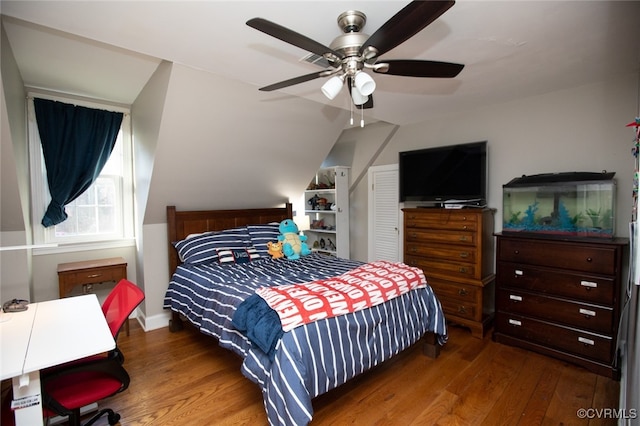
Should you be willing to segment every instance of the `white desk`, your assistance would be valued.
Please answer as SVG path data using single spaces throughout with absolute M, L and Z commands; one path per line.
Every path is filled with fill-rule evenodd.
M 43 425 L 43 417 L 39 370 L 115 349 L 115 343 L 95 293 L 81 296 L 30 304 L 27 311 L 1 315 L 10 315 L 9 319 L 0 323 L 0 344 L 2 351 L 0 358 L 0 379 L 12 378 L 14 401 L 30 402 L 33 404 L 14 410 L 16 425 Z

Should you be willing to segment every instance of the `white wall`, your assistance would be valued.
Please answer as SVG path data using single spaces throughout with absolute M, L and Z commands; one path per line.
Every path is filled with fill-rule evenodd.
M 631 153 L 633 132 L 624 125 L 633 120 L 637 112 L 637 74 L 614 77 L 609 81 L 543 95 L 447 117 L 440 117 L 420 123 L 401 127 L 376 159 L 373 165 L 394 164 L 400 151 L 484 140 L 489 141 L 488 205 L 496 209 L 496 232 L 502 228 L 502 185 L 523 174 L 572 171 L 616 171 L 617 184 L 616 225 L 617 236 L 628 236 L 627 225 L 630 219 L 633 164 Z M 352 190 L 351 206 L 364 206 L 351 223 L 351 250 L 353 259 L 367 260 L 367 197 L 366 178 Z M 366 146 L 371 137 L 365 131 L 354 130 L 343 134 L 338 142 Z M 384 136 L 390 131 L 387 127 L 381 127 L 380 131 Z
M 26 131 L 25 92 L 22 79 L 19 73 L 16 62 L 6 36 L 4 28 L 0 28 L 0 81 L 0 240 L 0 246 L 21 246 L 30 243 L 30 234 L 25 227 L 25 220 L 28 216 L 28 198 L 20 195 L 28 186 L 27 150 L 26 143 L 21 145 L 20 140 L 26 140 Z M 17 251 L 0 251 L 0 301 L 15 298 L 31 299 L 30 253 L 26 250 Z
M 179 210 L 241 208 L 279 206 L 290 200 L 297 200 L 330 150 L 348 119 L 348 112 L 322 104 L 298 98 L 281 99 L 279 94 L 266 94 L 251 86 L 177 64 L 172 64 L 169 70 L 161 70 L 163 63 L 133 106 L 134 132 L 139 156 L 145 156 L 145 166 L 153 168 L 137 179 L 147 178 L 150 182 L 139 182 L 149 190 L 136 191 L 141 202 L 146 199 L 139 211 L 143 221 L 138 243 L 140 249 L 137 282 L 144 290 L 146 295 L 144 310 L 149 327 L 154 327 L 166 313 L 162 308 L 162 301 L 169 281 L 166 233 L 166 205 L 176 205 Z M 144 114 L 144 120 L 139 120 L 139 114 Z

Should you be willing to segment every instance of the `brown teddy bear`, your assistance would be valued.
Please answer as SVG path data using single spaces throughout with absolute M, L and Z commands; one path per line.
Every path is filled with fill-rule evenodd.
M 268 248 L 268 252 L 272 257 L 274 259 L 278 259 L 284 257 L 283 248 L 283 243 L 282 241 L 279 241 L 275 242 L 268 242 L 267 244 Z

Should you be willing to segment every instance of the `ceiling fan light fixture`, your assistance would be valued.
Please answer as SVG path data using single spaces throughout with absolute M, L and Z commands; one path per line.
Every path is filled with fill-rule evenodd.
M 368 96 L 372 94 L 376 88 L 376 84 L 372 77 L 364 72 L 360 71 L 355 74 L 355 86 L 363 96 Z
M 369 97 L 362 94 L 357 87 L 353 87 L 351 91 L 351 96 L 354 104 L 357 105 L 362 105 L 366 103 L 368 101 Z
M 334 76 L 325 82 L 321 89 L 322 93 L 330 100 L 334 99 L 341 89 L 344 81 L 341 76 Z

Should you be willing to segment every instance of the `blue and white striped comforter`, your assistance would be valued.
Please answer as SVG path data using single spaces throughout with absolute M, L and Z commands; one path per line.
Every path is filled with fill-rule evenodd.
M 268 419 L 271 425 L 305 425 L 311 421 L 313 413 L 311 400 L 384 361 L 415 343 L 428 331 L 436 333 L 441 344 L 447 339 L 444 316 L 440 304 L 430 287 L 415 290 L 377 306 L 354 313 L 326 319 L 285 332 L 277 347 L 273 361 L 232 326 L 232 318 L 239 304 L 261 286 L 301 283 L 336 276 L 356 267 L 363 263 L 315 254 L 294 261 L 265 259 L 243 264 L 227 265 L 180 265 L 172 278 L 164 300 L 164 306 L 182 314 L 203 332 L 217 338 L 221 346 L 232 350 L 243 358 L 242 373 L 261 387 Z

